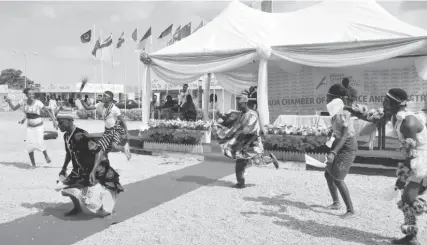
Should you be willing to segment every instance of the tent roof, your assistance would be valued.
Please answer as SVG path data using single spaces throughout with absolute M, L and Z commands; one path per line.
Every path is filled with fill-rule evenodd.
M 213 20 L 188 37 L 182 40 L 151 54 L 153 57 L 165 55 L 184 54 L 200 54 L 218 52 L 231 52 L 239 50 L 253 50 L 260 44 L 266 44 L 270 46 L 288 46 L 310 44 L 331 44 L 339 42 L 370 41 L 414 37 L 427 37 L 427 31 L 423 29 L 404 23 L 390 14 L 374 1 L 325 1 L 304 9 L 287 13 L 266 13 L 252 8 L 238 1 L 231 2 L 226 9 Z

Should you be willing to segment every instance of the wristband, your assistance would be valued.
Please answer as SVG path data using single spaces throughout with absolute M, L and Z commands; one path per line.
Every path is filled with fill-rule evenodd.
M 329 152 L 336 156 L 338 154 L 334 151 L 331 151 Z

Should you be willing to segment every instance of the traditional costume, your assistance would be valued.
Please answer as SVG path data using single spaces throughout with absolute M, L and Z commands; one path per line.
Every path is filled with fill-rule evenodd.
M 405 185 L 411 182 L 418 183 L 420 186 L 419 195 L 423 195 L 427 187 L 427 130 L 425 125 L 426 119 L 423 113 L 416 113 L 405 110 L 406 111 L 400 111 L 396 116 L 396 120 L 394 127 L 400 142 L 404 144 L 406 140 L 400 131 L 400 127 L 407 116 L 412 115 L 416 117 L 423 125 L 422 131 L 416 134 L 416 144 L 408 161 L 400 166 L 397 172 L 398 179 L 397 186 L 401 183 L 403 184 L 399 187 L 403 189 Z M 418 233 L 417 216 L 427 212 L 427 204 L 425 200 L 419 196 L 417 196 L 411 205 L 400 200 L 397 205 L 399 209 L 402 210 L 404 217 L 404 222 L 401 226 L 402 233 L 415 239 Z
M 45 106 L 41 101 L 34 99 L 30 105 L 28 103 L 26 99 L 20 101 L 20 105 L 26 115 L 27 121 L 27 130 L 26 141 L 27 149 L 28 153 L 34 152 L 36 150 L 44 152 L 46 149 L 44 142 L 44 132 L 43 121 L 41 117 L 41 109 Z
M 62 190 L 62 195 L 67 196 L 73 196 L 79 201 L 80 205 L 84 206 L 92 212 L 98 214 L 107 215 L 113 213 L 114 207 L 117 199 L 117 195 L 124 190 L 119 181 L 119 175 L 110 165 L 108 157 L 108 153 L 111 149 L 110 144 L 106 147 L 100 143 L 96 143 L 91 139 L 89 134 L 85 130 L 75 127 L 71 133 L 65 133 L 64 138 L 66 153 L 72 162 L 73 168 L 72 172 L 67 176 L 63 182 L 67 187 Z M 105 155 L 96 169 L 95 176 L 96 181 L 93 186 L 89 180 L 89 176 L 94 166 L 96 154 L 102 149 Z M 63 118 L 68 119 L 72 119 L 71 115 L 64 113 L 59 113 L 56 118 L 60 119 Z M 63 169 L 60 175 L 66 175 Z
M 120 110 L 112 101 L 106 108 L 104 103 L 100 102 L 101 103 L 96 104 L 96 110 L 102 112 L 104 123 L 105 121 L 105 130 L 101 138 L 98 142 L 100 144 L 105 148 L 107 148 L 114 143 L 118 145 L 127 140 L 127 136 L 126 131 L 122 124 L 122 121 L 118 120 L 118 118 L 121 114 Z
M 241 114 L 239 119 L 230 129 L 226 128 L 218 132 L 219 138 L 227 140 L 221 147 L 225 156 L 232 159 L 237 160 L 235 168 L 237 183 L 237 187 L 245 187 L 245 177 L 244 179 L 245 170 L 250 160 L 254 160 L 256 162 L 260 162 L 264 151 L 261 135 L 261 129 L 258 114 L 254 111 L 249 109 L 247 112 Z M 241 102 L 247 102 L 248 100 L 247 96 L 241 96 L 240 98 Z M 243 146 L 249 144 L 249 148 L 243 150 Z

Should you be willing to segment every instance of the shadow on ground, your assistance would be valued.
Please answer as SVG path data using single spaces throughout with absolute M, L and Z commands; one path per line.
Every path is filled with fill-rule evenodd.
M 229 187 L 233 187 L 236 183 L 229 181 L 219 180 L 208 178 L 201 176 L 185 176 L 183 177 L 175 180 L 182 182 L 188 182 L 197 183 L 198 185 L 205 186 L 210 186 Z M 255 186 L 254 184 L 246 184 L 246 187 L 250 187 Z
M 313 220 L 300 220 L 286 213 L 287 211 L 287 206 L 291 206 L 307 210 L 334 215 L 334 214 L 323 211 L 316 210 L 317 207 L 324 208 L 326 207 L 314 205 L 308 205 L 302 202 L 288 200 L 283 198 L 291 194 L 285 194 L 274 197 L 261 197 L 255 198 L 247 197 L 243 199 L 246 201 L 258 202 L 266 206 L 276 206 L 280 209 L 277 211 L 265 210 L 261 212 L 241 212 L 241 214 L 245 216 L 256 215 L 261 215 L 275 218 L 274 224 L 285 227 L 289 229 L 296 230 L 311 236 L 321 238 L 327 238 L 332 237 L 339 240 L 347 242 L 356 242 L 367 245 L 377 245 L 384 244 L 393 238 L 383 236 L 370 232 L 362 231 L 347 227 L 337 226 L 318 223 Z
M 21 203 L 21 206 L 25 208 L 30 209 L 36 208 L 38 212 L 42 212 L 42 216 L 52 216 L 65 221 L 71 221 L 76 220 L 74 221 L 90 220 L 98 218 L 102 218 L 100 217 L 92 214 L 88 212 L 87 211 L 74 216 L 65 216 L 64 214 L 68 212 L 73 209 L 73 205 L 70 201 L 70 203 L 52 203 L 42 202 L 38 202 L 36 203 Z
M 31 165 L 30 163 L 20 162 L 0 162 L 0 166 L 1 165 L 12 167 L 15 167 L 21 169 L 34 169 Z M 61 168 L 57 166 L 57 167 L 49 165 L 37 165 L 36 169 L 37 168 Z

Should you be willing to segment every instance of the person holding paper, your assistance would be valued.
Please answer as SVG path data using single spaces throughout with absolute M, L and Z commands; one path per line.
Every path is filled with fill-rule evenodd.
M 405 236 L 400 239 L 393 240 L 392 244 L 405 244 L 416 245 L 420 244 L 417 239 L 418 232 L 419 228 L 417 224 L 417 216 L 427 212 L 427 202 L 419 196 L 425 193 L 427 186 L 427 139 L 426 118 L 423 113 L 416 113 L 409 111 L 406 107 L 409 100 L 407 93 L 403 90 L 398 88 L 394 88 L 389 90 L 383 103 L 385 117 L 387 121 L 391 120 L 393 127 L 397 134 L 402 147 L 403 152 L 406 159 L 404 164 L 400 164 L 397 174 L 398 179 L 396 183 L 396 188 L 402 190 L 401 200 L 397 204 L 398 208 L 403 212 L 404 218 L 404 222 L 401 226 L 401 231 Z
M 333 84 L 330 88 L 327 94 L 327 107 L 328 111 L 332 117 L 332 135 L 335 139 L 331 146 L 331 150 L 327 156 L 327 164 L 325 173 L 325 177 L 334 203 L 328 207 L 329 209 L 338 210 L 342 207 L 339 201 L 338 193 L 338 189 L 347 209 L 346 213 L 341 218 L 347 218 L 355 214 L 353 204 L 347 187 L 344 180 L 349 171 L 352 164 L 355 158 L 355 154 L 357 150 L 357 142 L 355 136 L 355 132 L 352 120 L 350 120 L 351 115 L 349 111 L 344 110 L 345 100 L 348 90 L 341 84 Z
M 88 133 L 84 130 L 75 126 L 73 120 L 73 116 L 68 111 L 60 111 L 56 116 L 59 128 L 64 134 L 64 138 L 66 155 L 63 167 L 59 175 L 63 185 L 62 195 L 70 198 L 74 205 L 73 209 L 65 214 L 67 216 L 79 214 L 82 210 L 81 205 L 83 205 L 92 212 L 107 217 L 111 217 L 117 199 L 117 195 L 124 190 L 119 181 L 119 175 L 110 165 L 108 157 L 108 153 L 111 149 L 111 145 L 104 145 L 98 142 L 93 141 Z M 71 173 L 67 175 L 67 166 L 71 160 L 73 168 Z

